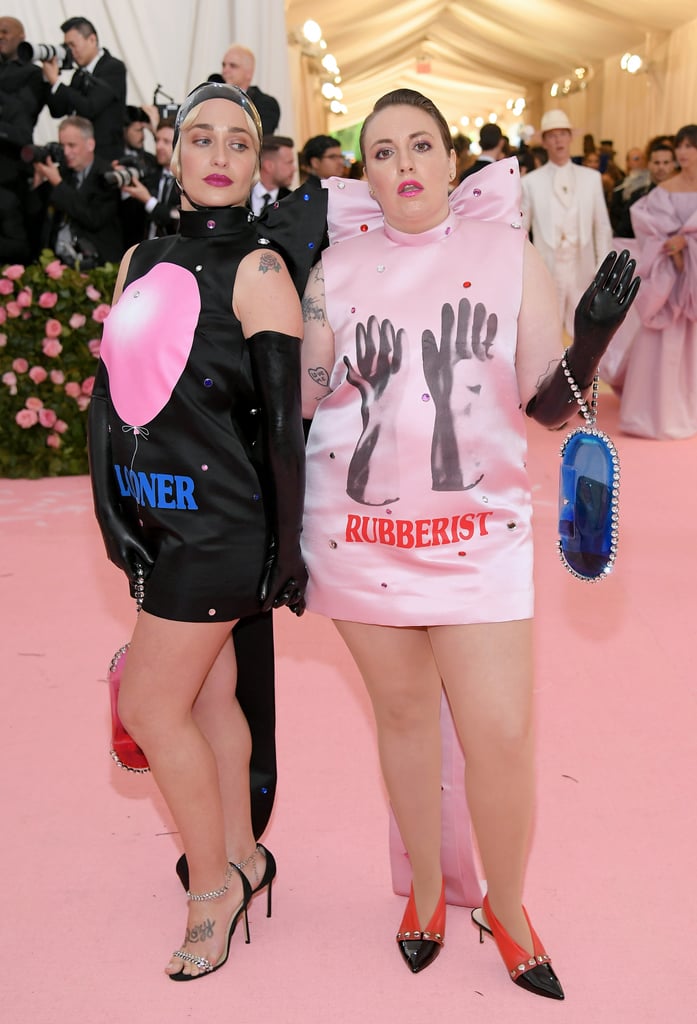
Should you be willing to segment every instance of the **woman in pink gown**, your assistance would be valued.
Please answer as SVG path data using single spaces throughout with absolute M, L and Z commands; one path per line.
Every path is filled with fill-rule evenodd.
M 631 207 L 631 220 L 642 249 L 638 266 L 643 282 L 636 304 L 641 321 L 641 327 L 630 349 L 620 411 L 620 426 L 626 433 L 656 439 L 675 439 L 697 435 L 697 124 L 680 128 L 675 140 L 675 152 L 680 172 L 658 186 Z
M 494 938 L 513 982 L 538 995 L 562 1000 L 563 990 L 521 904 L 534 801 L 531 493 L 525 465 L 525 413 L 552 428 L 569 419 L 576 407 L 559 357 L 561 333 L 553 282 L 521 227 L 519 178 L 516 159 L 503 160 L 468 178 L 449 196 L 456 171 L 448 124 L 430 100 L 413 90 L 398 90 L 379 99 L 363 127 L 361 145 L 368 182 L 329 179 L 329 246 L 310 278 L 303 302 L 303 415 L 314 418 L 308 441 L 303 553 L 309 573 L 308 608 L 334 619 L 362 674 L 374 707 L 383 774 L 412 870 L 413 885 L 396 942 L 411 972 L 424 970 L 441 950 L 445 931 L 445 896 L 441 865 L 440 706 L 444 686 L 467 761 L 467 799 L 487 880 L 487 893 L 474 921 Z M 609 255 L 577 309 L 575 339 L 566 357 L 581 388 L 590 387 L 599 359 L 636 293 L 632 260 Z

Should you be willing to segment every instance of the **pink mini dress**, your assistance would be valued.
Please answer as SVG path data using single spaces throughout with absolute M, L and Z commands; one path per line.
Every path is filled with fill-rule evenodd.
M 386 225 L 364 182 L 328 179 L 330 247 L 323 254 L 327 315 L 335 337 L 335 356 L 328 383 L 332 391 L 318 405 L 309 435 L 303 550 L 309 573 L 307 605 L 311 611 L 342 620 L 398 626 L 474 623 L 529 618 L 533 611 L 531 496 L 527 473 L 525 424 L 515 371 L 517 321 L 521 298 L 525 233 L 521 225 L 517 162 L 510 158 L 469 177 L 452 193 L 447 220 L 422 234 L 405 234 Z

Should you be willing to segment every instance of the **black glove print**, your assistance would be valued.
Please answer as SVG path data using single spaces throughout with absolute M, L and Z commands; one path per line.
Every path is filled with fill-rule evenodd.
M 464 298 L 459 302 L 456 332 L 453 346 L 454 311 L 450 304 L 443 304 L 441 315 L 441 341 L 439 349 L 432 331 L 426 329 L 422 335 L 422 354 L 424 373 L 435 408 L 435 418 L 431 454 L 432 490 L 437 491 L 468 490 L 481 480 L 481 473 L 464 483 L 455 427 L 455 415 L 469 414 L 471 397 L 479 391 L 479 387 L 467 386 L 467 397 L 463 394 L 461 385 L 454 390 L 454 369 L 461 361 L 474 359 L 484 363 L 493 357 L 492 348 L 498 325 L 496 314 L 487 315 L 484 304 L 475 304 L 473 316 L 470 301 Z
M 399 499 L 398 475 L 394 450 L 395 412 L 400 394 L 392 381 L 400 369 L 405 335 L 402 329 L 396 332 L 390 320 L 379 321 L 371 315 L 366 326 L 358 324 L 356 328 L 356 371 L 348 358 L 344 357 L 348 382 L 359 390 L 361 398 L 361 414 L 363 427 L 348 469 L 347 494 L 354 500 L 366 505 L 384 505 Z

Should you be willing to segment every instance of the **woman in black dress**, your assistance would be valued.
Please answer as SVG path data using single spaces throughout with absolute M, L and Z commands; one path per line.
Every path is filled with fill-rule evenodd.
M 299 393 L 300 303 L 285 261 L 262 233 L 245 205 L 258 168 L 261 133 L 259 115 L 243 91 L 222 83 L 206 83 L 193 91 L 178 111 L 172 168 L 182 193 L 181 234 L 142 243 L 125 254 L 118 277 L 112 311 L 105 326 L 99 375 L 90 414 L 89 449 L 95 508 L 109 558 L 125 572 L 134 588 L 143 571 L 144 595 L 121 684 L 119 710 L 123 723 L 144 752 L 182 838 L 189 869 L 189 905 L 185 939 L 165 969 L 172 980 L 190 980 L 217 969 L 226 961 L 233 929 L 242 916 L 248 937 L 247 906 L 254 893 L 270 885 L 276 871 L 272 856 L 256 842 L 251 823 L 249 781 L 250 733 L 234 692 L 235 658 L 230 630 L 241 617 L 284 604 L 301 615 L 306 577 L 299 546 L 304 480 L 304 455 Z

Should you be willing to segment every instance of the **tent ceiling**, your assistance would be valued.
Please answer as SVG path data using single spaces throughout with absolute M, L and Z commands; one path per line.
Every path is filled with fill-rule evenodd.
M 362 119 L 380 94 L 398 86 L 417 88 L 431 96 L 453 123 L 465 114 L 475 116 L 503 109 L 507 99 L 520 96 L 581 66 L 598 67 L 604 59 L 632 49 L 646 55 L 673 30 L 695 18 L 694 0 L 487 0 L 402 0 L 390 4 L 367 0 L 286 0 L 286 20 L 290 34 L 310 18 L 318 22 L 341 70 L 343 97 L 349 113 L 343 120 L 347 125 Z M 431 66 L 427 72 L 417 70 L 417 62 Z M 331 126 L 336 129 L 341 122 L 335 119 Z

